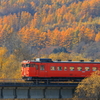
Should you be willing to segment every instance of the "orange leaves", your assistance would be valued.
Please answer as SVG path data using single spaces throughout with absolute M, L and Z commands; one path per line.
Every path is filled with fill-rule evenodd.
M 80 32 L 78 36 L 79 36 L 80 40 L 81 41 L 85 41 L 86 42 L 92 40 L 93 41 L 95 37 L 95 33 L 94 30 L 92 30 L 88 28 L 87 28 L 84 26 L 83 25 L 80 29 L 79 28 Z
M 38 13 L 35 13 L 33 19 L 31 21 L 31 27 L 36 27 L 38 24 L 38 20 L 39 18 Z
M 17 3 L 24 3 L 26 1 L 24 0 L 17 0 Z
M 94 40 L 95 35 L 94 30 L 92 30 L 88 28 L 86 28 L 85 32 L 85 36 L 87 36 L 89 40 Z
M 73 35 L 72 35 L 74 31 L 74 29 L 73 28 L 69 28 L 66 30 L 61 32 L 61 46 L 68 47 L 71 45 Z
M 100 3 L 100 0 L 90 0 L 88 1 L 91 7 L 95 7 L 96 5 Z
M 94 16 L 98 15 L 100 6 L 99 7 L 100 3 L 100 0 L 84 0 L 84 1 L 81 6 L 81 10 L 80 13 L 81 17 L 83 17 L 84 18 L 85 17 L 86 18 L 89 17 L 91 15 Z M 87 19 L 85 19 L 85 20 L 86 20 Z M 88 15 L 89 15 L 89 16 L 88 16 Z
M 0 25 L 0 39 L 2 39 L 8 35 L 12 33 L 13 30 L 14 29 L 9 26 L 11 25 L 3 24 L 5 25 Z
M 75 19 L 74 15 L 69 12 L 67 13 L 63 16 L 63 20 L 64 18 L 67 22 L 71 23 L 75 21 Z
M 28 43 L 33 42 L 31 43 L 35 45 L 35 43 L 38 43 L 39 39 L 39 37 L 40 33 L 39 35 L 40 31 L 39 30 L 35 28 L 31 28 L 30 26 L 30 28 L 26 27 L 24 27 L 18 32 L 20 33 L 18 33 L 21 38 L 23 42 Z
M 95 40 L 96 42 L 100 42 L 100 32 L 97 33 L 99 34 L 96 34 Z
M 93 41 L 95 36 L 95 35 L 94 31 L 90 29 L 83 26 L 82 27 L 70 28 L 60 31 L 58 28 L 56 28 L 53 30 L 52 31 L 48 30 L 48 32 L 42 32 L 36 28 L 32 27 L 33 26 L 27 27 L 28 26 L 24 27 L 19 31 L 19 35 L 21 36 L 22 41 L 26 43 L 30 43 L 35 46 L 37 45 L 40 46 L 44 47 L 47 46 L 60 46 L 68 48 L 75 44 L 79 43 L 77 42 L 86 41 L 84 42 Z
M 59 28 L 57 28 L 53 30 L 51 40 L 52 38 L 51 43 L 51 45 L 57 45 L 57 47 L 60 43 L 60 36 L 61 38 L 60 31 L 57 29 Z
M 37 5 L 32 1 L 32 2 L 29 3 L 31 4 L 33 8 Z
M 53 23 L 54 18 L 53 20 L 53 14 L 48 14 L 48 16 L 47 17 L 43 17 L 42 21 L 42 25 Z
M 14 30 L 17 30 L 22 27 L 26 25 L 31 19 L 31 14 L 27 12 L 23 12 L 20 14 L 19 12 L 18 15 L 16 14 L 11 15 L 11 13 L 9 16 L 5 16 L 2 18 L 0 18 L 0 24 L 3 26 L 7 25 L 8 26 L 12 28 L 14 28 Z
M 36 45 L 44 47 L 48 45 L 48 46 L 52 45 L 50 46 L 61 46 L 66 47 L 71 45 L 73 36 L 74 29 L 72 28 L 68 28 L 67 30 L 63 31 L 59 31 L 58 28 L 56 28 L 52 31 L 48 30 L 48 32 L 42 32 L 35 28 L 30 27 L 28 28 L 29 27 L 26 27 L 22 28 L 19 32 L 19 36 L 21 37 L 22 41 L 26 43 L 30 43 L 31 41 L 32 45 L 36 46 L 34 45 Z
M 63 6 L 56 11 L 56 12 L 58 16 L 61 15 L 65 14 L 67 9 L 67 8 L 64 4 Z
M 19 32 L 20 37 L 21 36 L 23 42 L 28 43 L 29 41 L 29 30 L 24 28 L 22 28 Z

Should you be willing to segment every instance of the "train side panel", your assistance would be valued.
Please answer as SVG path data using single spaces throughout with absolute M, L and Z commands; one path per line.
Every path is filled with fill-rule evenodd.
M 100 63 L 92 62 L 93 63 L 89 62 L 40 62 L 30 61 L 26 61 L 22 63 L 22 77 L 28 77 L 32 79 L 37 78 L 80 78 L 89 77 L 92 73 L 93 72 L 97 70 L 100 70 Z

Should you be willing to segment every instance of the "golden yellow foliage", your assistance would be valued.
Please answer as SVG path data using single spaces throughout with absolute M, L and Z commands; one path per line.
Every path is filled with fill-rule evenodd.
M 20 70 L 21 72 L 20 64 L 19 60 L 18 62 L 15 56 L 11 54 L 10 56 L 7 55 L 6 52 L 7 54 L 7 49 L 4 47 L 0 47 L 0 78 L 10 79 L 17 78 L 17 79 L 21 78 L 21 77 L 20 73 L 21 74 Z
M 7 51 L 8 50 L 4 47 L 0 47 L 0 57 L 4 55 Z
M 97 71 L 95 72 L 89 77 L 82 80 L 83 81 L 79 83 L 78 88 L 77 86 L 75 93 L 76 91 L 76 97 L 85 98 L 99 98 L 100 92 L 100 71 Z
M 50 58 L 54 60 L 61 59 L 59 60 L 65 61 L 69 60 L 76 61 L 82 60 L 86 61 L 90 61 L 92 59 L 90 58 L 85 58 L 84 55 L 76 53 L 70 53 L 72 54 L 62 52 L 60 53 L 55 53 L 57 54 L 53 53 L 49 55 L 41 55 L 42 58 Z M 96 61 L 100 61 L 98 58 Z

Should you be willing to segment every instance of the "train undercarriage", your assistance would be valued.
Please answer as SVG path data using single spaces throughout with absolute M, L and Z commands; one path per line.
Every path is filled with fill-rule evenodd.
M 83 79 L 85 78 L 83 77 L 47 77 L 49 78 L 45 77 L 46 78 L 42 77 L 24 77 L 22 78 L 26 81 L 31 81 L 35 83 L 36 82 L 40 82 L 38 83 L 43 82 L 41 83 L 45 82 L 43 83 L 49 83 L 56 82 L 60 83 L 63 82 L 61 83 L 66 82 L 79 82 Z

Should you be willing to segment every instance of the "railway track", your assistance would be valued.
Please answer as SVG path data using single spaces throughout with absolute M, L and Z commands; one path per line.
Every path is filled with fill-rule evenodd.
M 57 86 L 62 86 L 71 87 L 75 87 L 80 83 L 78 82 L 64 81 L 58 81 L 48 82 L 48 80 L 46 81 L 40 80 L 42 81 L 38 80 L 35 80 L 35 82 L 31 81 L 25 81 L 21 79 L 0 79 L 0 87 L 29 87 L 42 86 L 54 86 L 52 87 Z M 49 81 L 50 81 L 50 80 L 49 79 Z
M 66 80 L 64 79 L 58 79 L 54 80 L 48 79 L 35 79 L 32 81 L 26 81 L 22 79 L 0 79 L 0 83 L 10 83 L 8 82 L 17 83 L 78 83 L 80 82 Z

